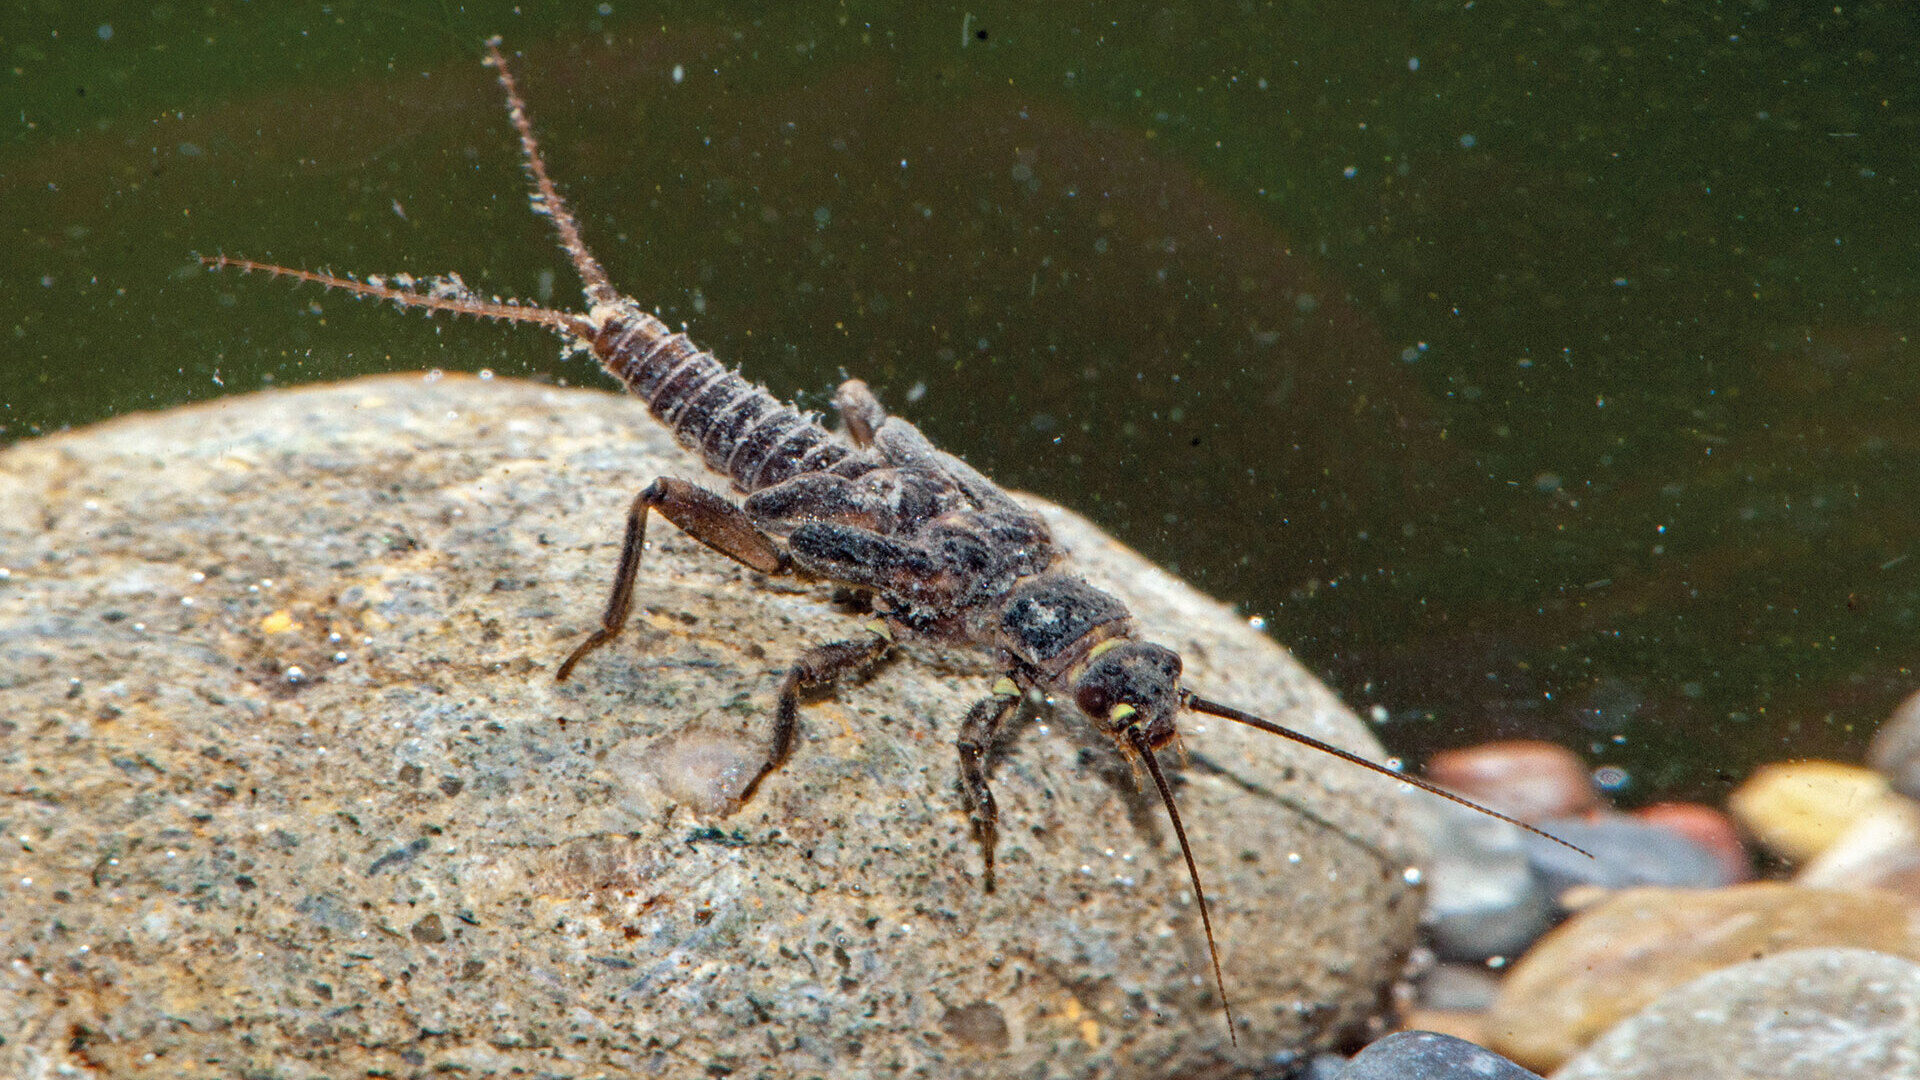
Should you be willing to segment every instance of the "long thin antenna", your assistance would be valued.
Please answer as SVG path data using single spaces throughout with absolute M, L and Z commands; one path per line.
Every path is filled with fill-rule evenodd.
M 219 255 L 198 257 L 203 264 L 216 270 L 232 268 L 247 273 L 258 272 L 346 291 L 358 297 L 388 301 L 400 306 L 508 321 L 534 323 L 577 337 L 590 338 L 596 329 L 589 319 L 572 313 L 502 301 L 486 301 L 468 296 L 444 296 L 397 288 L 375 281 L 361 281 L 323 273 L 265 263 L 249 259 Z
M 1429 782 L 1401 773 L 1305 734 L 1222 704 L 1210 701 L 1183 690 L 1182 702 L 1185 707 L 1194 711 L 1232 720 L 1288 739 L 1443 798 L 1518 827 L 1590 858 L 1594 857 L 1592 853 L 1531 825 L 1451 792 Z
M 1190 846 L 1170 787 L 1142 730 L 1138 726 L 1128 728 L 1127 732 L 1133 747 L 1143 761 L 1156 785 L 1168 811 L 1181 851 L 1186 863 L 1202 920 L 1212 965 L 1229 1029 L 1230 1043 L 1238 1046 L 1230 1000 L 1227 994 L 1209 912 L 1209 907 Z
M 488 57 L 486 63 L 496 69 L 499 81 L 506 94 L 510 117 L 519 135 L 528 174 L 536 189 L 531 201 L 535 213 L 544 213 L 552 219 L 562 247 L 571 259 L 582 281 L 587 298 L 592 306 L 615 305 L 624 298 L 612 285 L 604 269 L 585 246 L 576 221 L 547 171 L 527 111 L 500 48 L 501 38 L 495 35 L 486 42 Z

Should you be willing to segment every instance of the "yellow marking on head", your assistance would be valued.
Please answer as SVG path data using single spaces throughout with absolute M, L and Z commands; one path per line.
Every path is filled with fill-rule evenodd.
M 1108 714 L 1110 721 L 1117 723 L 1129 719 L 1139 712 L 1135 706 L 1125 703 L 1121 703 L 1114 706 Z
M 1095 659 L 1104 653 L 1122 644 L 1124 639 L 1116 637 L 1104 640 L 1092 648 L 1088 654 L 1088 660 Z
M 893 630 L 886 622 L 876 619 L 868 622 L 864 628 L 878 637 L 889 642 L 893 641 L 895 637 Z
M 1016 698 L 1022 696 L 1022 692 L 1010 677 L 1002 676 L 994 685 L 991 691 L 991 695 L 999 697 Z

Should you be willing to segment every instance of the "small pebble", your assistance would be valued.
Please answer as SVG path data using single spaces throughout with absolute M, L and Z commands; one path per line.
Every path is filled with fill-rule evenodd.
M 1432 843 L 1434 855 L 1427 874 L 1427 906 L 1423 919 L 1437 952 L 1445 959 L 1476 962 L 1496 956 L 1518 955 L 1552 924 L 1553 910 L 1550 896 L 1529 866 L 1523 831 L 1511 824 L 1450 803 L 1437 803 L 1434 816 L 1438 824 Z
M 1795 880 L 1802 885 L 1851 889 L 1885 889 L 1920 901 L 1920 802 L 1897 795 L 1882 799 L 1833 844 L 1802 868 Z
M 1591 858 L 1535 834 L 1521 836 L 1531 869 L 1553 897 L 1581 885 L 1615 890 L 1644 884 L 1684 888 L 1713 888 L 1732 883 L 1719 856 L 1679 833 L 1626 816 L 1609 816 L 1593 820 L 1563 819 L 1540 823 L 1544 832 L 1591 852 Z
M 1766 849 L 1794 862 L 1809 860 L 1834 842 L 1890 788 L 1886 779 L 1869 769 L 1825 761 L 1804 761 L 1765 765 L 1730 795 L 1727 809 Z
M 1916 691 L 1900 703 L 1882 724 L 1872 742 L 1868 757 L 1869 764 L 1890 782 L 1894 790 L 1912 798 L 1920 799 L 1920 691 Z
M 1631 816 L 1684 836 L 1712 853 L 1721 863 L 1726 883 L 1739 883 L 1753 879 L 1752 855 L 1742 840 L 1737 826 L 1727 814 L 1713 807 L 1702 804 L 1670 802 L 1653 804 L 1633 811 Z
M 1423 1031 L 1403 1031 L 1389 1035 L 1370 1044 L 1348 1062 L 1344 1071 L 1335 1075 L 1337 1080 L 1542 1080 L 1538 1075 L 1481 1046 L 1449 1035 Z
M 1436 754 L 1425 767 L 1427 778 L 1460 794 L 1525 822 L 1572 816 L 1598 809 L 1602 804 L 1585 763 L 1571 751 L 1553 744 L 1529 740 L 1508 740 Z
M 1419 984 L 1419 1000 L 1423 1008 L 1451 1012 L 1477 1012 L 1489 1009 L 1498 992 L 1501 981 L 1481 964 L 1443 963 L 1436 966 L 1422 977 Z

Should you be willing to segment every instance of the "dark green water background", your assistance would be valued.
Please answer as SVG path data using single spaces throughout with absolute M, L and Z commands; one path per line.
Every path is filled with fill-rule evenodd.
M 506 34 L 552 163 L 616 281 L 777 391 L 820 406 L 843 373 L 860 373 L 934 438 L 1002 480 L 1071 505 L 1267 625 L 1410 756 L 1507 733 L 1546 736 L 1627 772 L 1623 798 L 1707 797 L 1763 759 L 1856 755 L 1914 676 L 1920 501 L 1920 31 L 1907 4 L 1292 3 L 1214 5 L 724 5 L 281 5 L 215 3 L 0 7 L 0 424 L 8 441 L 112 416 L 276 385 L 437 366 L 605 385 L 539 330 L 433 321 L 261 279 L 201 273 L 192 253 L 218 251 L 357 272 L 458 272 L 479 289 L 570 305 L 578 293 L 542 222 L 528 213 L 515 148 L 479 42 Z M 607 491 L 609 537 L 629 491 Z

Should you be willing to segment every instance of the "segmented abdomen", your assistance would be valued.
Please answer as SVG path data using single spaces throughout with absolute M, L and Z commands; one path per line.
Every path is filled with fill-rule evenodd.
M 802 413 L 721 365 L 711 354 L 697 347 L 685 334 L 671 332 L 658 318 L 636 311 L 613 321 L 591 345 L 604 367 L 647 405 L 652 414 L 669 428 L 682 445 L 701 454 L 709 468 L 728 477 L 739 491 L 749 494 L 799 474 L 830 467 L 851 452 L 818 423 L 812 414 Z

